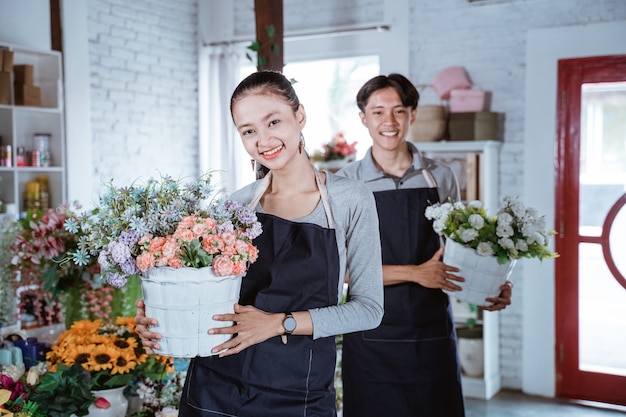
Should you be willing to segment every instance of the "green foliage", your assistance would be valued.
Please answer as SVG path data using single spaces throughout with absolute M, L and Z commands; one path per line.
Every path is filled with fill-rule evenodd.
M 194 240 L 180 243 L 181 248 L 180 257 L 182 264 L 187 267 L 199 268 L 204 267 L 211 266 L 213 261 L 213 255 L 208 254 L 207 252 L 203 250 L 201 242 L 195 238 Z
M 267 66 L 268 61 L 268 57 L 264 56 L 260 53 L 261 49 L 267 44 L 261 44 L 256 40 L 250 43 L 247 47 L 247 49 L 256 53 L 257 59 L 257 69 L 260 71 L 264 70 Z M 269 47 L 271 51 L 274 55 L 279 55 L 281 52 L 280 45 L 275 40 L 276 30 L 274 25 L 267 25 L 265 29 L 269 39 Z M 246 54 L 247 59 L 254 63 L 254 60 L 251 54 L 247 53 Z
M 38 404 L 41 412 L 50 417 L 68 417 L 73 414 L 77 416 L 84 416 L 89 413 L 88 408 L 94 402 L 94 397 L 91 392 L 91 376 L 80 364 L 74 364 L 70 367 L 62 364 L 59 364 L 56 372 L 49 372 L 44 375 L 39 384 L 30 396 L 30 400 Z

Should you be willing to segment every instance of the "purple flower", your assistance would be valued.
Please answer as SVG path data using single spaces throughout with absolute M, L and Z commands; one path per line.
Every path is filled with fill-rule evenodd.
M 127 280 L 125 277 L 119 274 L 114 272 L 115 273 L 109 273 L 107 277 L 107 282 L 114 287 L 119 288 L 121 288 L 126 284 Z

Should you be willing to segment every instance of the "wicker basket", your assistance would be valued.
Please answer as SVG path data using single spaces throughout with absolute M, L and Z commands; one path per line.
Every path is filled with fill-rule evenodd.
M 419 142 L 423 142 L 438 141 L 444 138 L 447 124 L 445 107 L 442 105 L 425 105 L 417 107 L 416 119 L 410 128 L 409 135 L 412 141 Z

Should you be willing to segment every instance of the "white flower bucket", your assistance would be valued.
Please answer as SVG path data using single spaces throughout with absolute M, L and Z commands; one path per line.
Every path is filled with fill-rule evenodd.
M 155 318 L 159 324 L 150 329 L 164 336 L 159 341 L 160 349 L 154 351 L 161 355 L 185 358 L 200 356 L 211 356 L 217 354 L 210 352 L 214 347 L 229 340 L 233 336 L 229 334 L 208 335 L 207 331 L 211 328 L 231 326 L 233 322 L 216 321 L 212 319 L 214 314 L 234 313 L 234 304 L 238 302 L 243 275 L 219 277 L 214 274 L 211 267 L 199 268 L 179 268 L 160 267 L 148 269 L 141 277 L 143 295 L 146 311 L 146 317 Z
M 495 256 L 484 256 L 480 255 L 473 249 L 464 246 L 450 239 L 446 239 L 443 262 L 449 265 L 460 268 L 460 272 L 454 274 L 464 277 L 466 282 L 460 282 L 454 281 L 455 284 L 463 288 L 461 291 L 449 291 L 443 290 L 449 295 L 466 302 L 477 305 L 490 305 L 485 300 L 486 298 L 497 297 L 500 293 L 499 287 L 506 282 L 517 260 L 510 260 L 505 264 L 500 264 Z

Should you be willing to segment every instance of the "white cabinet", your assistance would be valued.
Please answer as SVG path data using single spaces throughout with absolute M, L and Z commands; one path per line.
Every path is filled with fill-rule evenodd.
M 3 146 L 11 145 L 11 166 L 0 166 L 0 200 L 5 205 L 14 204 L 18 213 L 25 212 L 24 195 L 27 181 L 36 181 L 38 177 L 47 177 L 48 182 L 50 207 L 55 207 L 66 201 L 66 162 L 63 99 L 62 57 L 58 51 L 39 50 L 4 44 L 0 40 L 0 46 L 13 51 L 14 65 L 33 65 L 34 85 L 41 89 L 41 106 L 33 107 L 15 104 L 15 74 L 11 72 L 10 95 L 10 104 L 0 104 L 0 134 Z M 27 152 L 34 149 L 34 135 L 37 133 L 49 134 L 50 165 L 42 167 L 31 166 L 31 160 L 26 156 L 27 166 L 17 166 L 18 149 L 23 149 Z
M 486 140 L 484 141 L 452 141 L 430 142 L 413 142 L 426 156 L 444 160 L 458 158 L 463 159 L 466 155 L 478 154 L 479 158 L 477 173 L 481 200 L 489 213 L 496 214 L 499 205 L 498 196 L 498 184 L 499 154 L 502 142 L 495 140 Z M 492 397 L 500 390 L 501 384 L 499 353 L 499 312 L 483 312 L 484 369 L 484 376 L 480 378 L 467 377 L 463 374 L 463 389 L 465 397 L 488 399 Z M 470 313 L 468 307 L 455 305 L 455 322 L 463 323 Z M 456 303 L 455 299 L 451 297 L 451 302 Z M 458 179 L 462 182 L 463 178 Z

